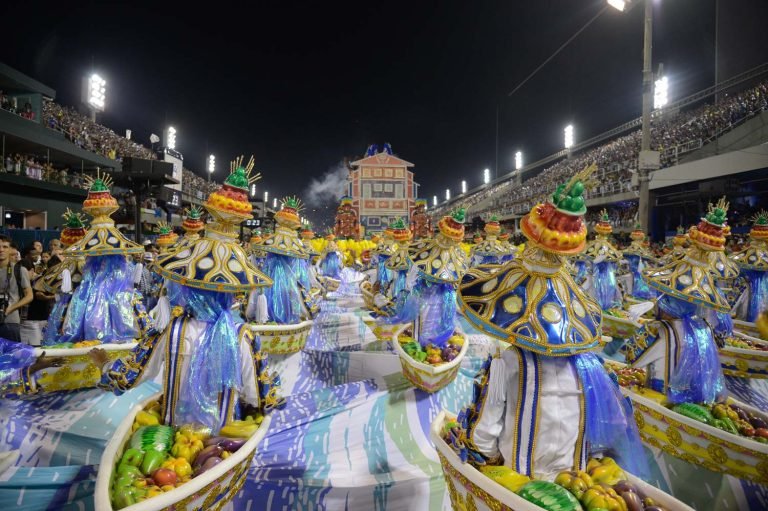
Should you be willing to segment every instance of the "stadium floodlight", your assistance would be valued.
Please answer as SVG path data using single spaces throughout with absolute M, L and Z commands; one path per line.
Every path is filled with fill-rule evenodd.
M 462 180 L 461 185 L 462 194 L 465 194 L 467 191 L 467 184 L 466 180 Z
M 171 149 L 175 149 L 176 147 L 176 129 L 172 126 L 170 126 L 167 130 L 166 146 Z
M 449 201 L 451 198 L 451 194 L 450 189 L 446 189 L 445 193 L 445 197 L 446 201 Z
M 569 125 L 564 128 L 564 147 L 569 150 L 574 144 L 574 130 L 573 125 Z
M 660 109 L 666 106 L 668 103 L 669 95 L 668 97 L 669 89 L 669 85 L 667 76 L 663 76 L 655 81 L 654 91 L 653 108 L 656 109 Z
M 256 193 L 256 187 L 255 183 L 252 183 L 251 186 L 250 193 L 251 197 L 255 197 Z
M 88 78 L 87 93 L 87 103 L 93 110 L 103 111 L 105 106 L 105 101 L 106 81 L 97 74 L 93 74 Z
M 515 170 L 519 170 L 522 169 L 523 165 L 522 152 L 518 150 L 515 154 Z
M 212 174 L 215 170 L 215 155 L 211 154 L 208 158 L 208 170 L 209 174 Z
M 276 208 L 277 206 L 277 198 L 273 198 L 273 208 Z
M 433 207 L 436 207 L 438 204 L 438 199 L 437 195 L 433 195 Z
M 624 11 L 625 8 L 627 4 L 628 3 L 624 0 L 607 0 L 607 3 L 611 6 L 620 11 Z
M 264 194 L 264 203 L 266 204 L 268 203 L 268 199 L 269 195 L 268 191 L 265 191 Z
M 485 170 L 484 168 L 483 179 L 484 184 L 488 184 L 490 181 L 490 169 L 486 168 Z

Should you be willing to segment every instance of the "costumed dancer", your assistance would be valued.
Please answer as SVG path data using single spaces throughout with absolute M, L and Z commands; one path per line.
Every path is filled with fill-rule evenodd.
M 101 176 L 98 172 L 96 178 L 86 177 L 89 182 L 88 196 L 84 202 L 83 211 L 93 217 L 90 227 L 83 238 L 64 251 L 65 257 L 85 257 L 81 283 L 74 291 L 63 321 L 60 335 L 55 341 L 59 343 L 97 340 L 103 343 L 126 343 L 140 337 L 148 319 L 142 303 L 140 294 L 134 290 L 134 267 L 126 256 L 144 253 L 143 247 L 126 239 L 115 226 L 111 215 L 119 209 L 116 199 L 111 194 L 109 188 L 111 181 L 108 175 Z
M 406 226 L 402 218 L 399 218 L 391 223 L 389 227 L 397 246 L 397 250 L 385 263 L 385 268 L 391 272 L 392 278 L 389 289 L 381 290 L 381 294 L 385 294 L 391 302 L 403 292 L 407 292 L 407 288 L 406 284 L 408 272 L 410 268 L 409 245 L 412 235 L 411 231 Z
M 414 243 L 410 250 L 411 269 L 405 286 L 411 290 L 405 297 L 402 292 L 394 306 L 395 314 L 385 320 L 389 323 L 397 324 L 414 322 L 414 337 L 425 349 L 430 345 L 442 349 L 455 330 L 457 283 L 468 269 L 468 257 L 459 245 L 464 238 L 464 229 L 465 209 L 459 208 L 438 222 L 439 233 L 431 240 L 424 240 Z
M 653 265 L 656 261 L 648 249 L 643 243 L 646 237 L 641 229 L 638 223 L 630 234 L 631 244 L 623 252 L 624 257 L 627 261 L 629 266 L 629 279 L 628 294 L 639 300 L 651 300 L 656 297 L 656 293 L 647 284 L 642 277 L 642 273 L 645 268 Z
M 601 212 L 601 219 L 595 226 L 596 238 L 588 244 L 584 254 L 591 260 L 591 271 L 588 275 L 585 287 L 589 295 L 598 302 L 604 311 L 622 307 L 622 296 L 617 281 L 617 267 L 622 258 L 621 252 L 615 248 L 608 238 L 612 232 L 612 228 L 607 212 L 604 208 Z
M 45 328 L 42 345 L 49 345 L 57 343 L 59 338 L 64 317 L 71 300 L 73 292 L 82 280 L 82 272 L 85 261 L 84 257 L 65 256 L 66 253 L 62 253 L 62 261 L 48 269 L 36 284 L 37 289 L 48 294 L 54 294 L 56 298 Z M 62 244 L 65 249 L 85 237 L 86 230 L 83 216 L 79 213 L 75 213 L 68 209 L 63 215 L 65 222 L 60 238 Z
M 485 240 L 475 245 L 471 251 L 470 261 L 471 266 L 476 266 L 482 264 L 500 264 L 506 254 L 504 247 L 497 237 L 501 231 L 501 227 L 496 216 L 492 215 L 483 228 L 486 234 Z
M 249 256 L 249 259 L 254 266 L 260 269 L 262 269 L 264 261 L 267 253 L 262 250 L 262 246 L 265 238 L 258 232 L 252 234 L 249 244 L 247 252 Z
M 378 292 L 382 292 L 388 288 L 392 277 L 391 273 L 387 269 L 385 265 L 386 261 L 395 253 L 394 238 L 388 225 L 383 232 L 381 239 L 373 251 L 373 257 L 376 267 L 376 277 L 373 283 L 374 291 Z
M 183 215 L 182 228 L 184 231 L 184 236 L 178 240 L 177 244 L 173 249 L 179 249 L 189 245 L 200 238 L 200 232 L 205 229 L 205 224 L 203 220 L 203 211 L 198 205 L 194 205 L 189 208 L 184 208 Z
M 306 290 L 317 289 L 321 287 L 317 280 L 317 271 L 314 265 L 320 254 L 313 246 L 312 241 L 316 236 L 310 226 L 305 226 L 300 232 L 301 242 L 308 257 L 305 259 L 299 259 L 297 263 L 298 265 L 299 277 L 302 285 Z
M 676 234 L 672 239 L 672 250 L 661 258 L 660 264 L 664 265 L 668 264 L 676 259 L 684 256 L 685 255 L 688 242 L 688 237 L 683 226 L 678 226 Z
M 510 233 L 502 229 L 502 230 L 498 237 L 504 251 L 504 254 L 501 258 L 501 264 L 504 264 L 514 259 L 517 253 L 517 248 L 509 241 L 510 237 Z
M 318 268 L 318 274 L 324 277 L 340 280 L 341 276 L 343 256 L 340 252 L 335 240 L 335 234 L 329 233 L 325 237 L 326 243 L 323 248 L 317 264 Z
M 119 359 L 103 370 L 100 386 L 119 394 L 162 373 L 163 390 L 161 409 L 164 424 L 177 427 L 187 424 L 197 424 L 210 427 L 214 436 L 226 422 L 240 418 L 240 400 L 264 413 L 280 403 L 277 393 L 278 378 L 268 371 L 266 355 L 261 352 L 259 339 L 233 310 L 235 294 L 270 285 L 273 281 L 249 263 L 246 253 L 237 243 L 237 231 L 242 221 L 251 218 L 252 207 L 248 199 L 250 165 L 244 169 L 241 158 L 235 162 L 234 169 L 221 187 L 209 196 L 204 206 L 214 221 L 207 226 L 205 234 L 180 250 L 159 258 L 153 269 L 178 286 L 182 314 L 174 318 L 161 333 L 145 337 L 127 358 Z M 95 349 L 90 352 L 92 360 L 102 367 L 108 363 L 105 350 Z
M 738 264 L 726 255 L 725 250 L 709 252 L 709 259 L 710 266 L 718 274 L 714 282 L 730 307 L 734 305 L 740 293 L 734 289 L 739 278 L 740 272 L 740 268 Z M 731 316 L 731 311 L 725 312 L 708 309 L 704 315 L 712 328 L 717 340 L 721 341 L 733 335 L 733 320 Z M 724 223 L 723 228 L 723 236 L 727 239 L 730 235 L 731 227 Z
M 587 230 L 584 221 L 583 182 L 593 169 L 587 168 L 559 187 L 547 202 L 537 205 L 521 220 L 521 229 L 528 241 L 522 255 L 496 272 L 487 272 L 480 268 L 470 270 L 461 282 L 459 299 L 467 320 L 484 332 L 510 345 L 500 356 L 487 361 L 475 381 L 474 403 L 459 414 L 457 421 L 466 434 L 463 445 L 454 445 L 462 457 L 476 464 L 503 464 L 526 476 L 550 480 L 563 470 L 585 470 L 588 457 L 599 453 L 610 454 L 626 469 L 635 474 L 646 474 L 645 458 L 631 409 L 594 351 L 600 348 L 601 324 L 601 307 L 583 291 L 563 269 L 566 257 L 585 250 Z
M 737 301 L 734 311 L 736 319 L 749 322 L 757 322 L 760 313 L 768 307 L 768 244 L 768 212 L 760 211 L 753 220 L 753 225 L 749 234 L 750 240 L 749 247 L 744 250 L 732 255 L 731 259 L 740 267 L 742 276 L 746 284 L 744 291 Z
M 247 317 L 259 323 L 272 322 L 279 324 L 296 324 L 312 317 L 314 311 L 308 300 L 310 289 L 304 287 L 300 277 L 299 261 L 309 259 L 303 244 L 299 238 L 297 230 L 301 225 L 299 213 L 302 206 L 300 200 L 294 197 L 289 197 L 282 200 L 282 208 L 275 215 L 276 226 L 275 234 L 263 242 L 260 249 L 266 253 L 262 270 L 273 282 L 272 286 L 264 289 L 262 294 L 257 290 L 251 297 Z M 266 305 L 266 321 L 264 321 L 264 305 Z
M 728 204 L 722 199 L 715 205 L 710 204 L 707 215 L 697 225 L 690 228 L 688 236 L 692 244 L 683 256 L 666 265 L 645 272 L 644 276 L 649 285 L 660 293 L 657 303 L 660 320 L 649 325 L 624 347 L 628 362 L 636 367 L 647 368 L 648 387 L 665 394 L 670 405 L 688 402 L 710 404 L 723 400 L 728 395 L 713 332 L 704 317 L 710 309 L 719 312 L 728 312 L 729 306 L 715 284 L 715 280 L 719 275 L 710 264 L 710 252 L 724 250 L 725 239 L 723 232 Z
M 414 205 L 414 209 L 411 215 L 411 220 L 410 229 L 415 240 L 426 238 L 430 238 L 432 235 L 432 226 L 431 219 L 427 213 L 427 199 L 420 198 L 415 200 Z

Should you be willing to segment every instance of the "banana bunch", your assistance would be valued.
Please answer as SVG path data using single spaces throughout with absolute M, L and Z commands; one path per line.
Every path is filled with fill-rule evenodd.
M 256 417 L 248 416 L 243 420 L 234 420 L 228 423 L 219 431 L 219 435 L 222 436 L 236 438 L 248 438 L 258 430 L 263 419 L 261 416 Z
M 530 481 L 529 477 L 518 473 L 506 466 L 486 465 L 480 467 L 480 471 L 485 475 L 514 493 L 521 489 L 524 485 Z
M 626 479 L 626 475 L 618 464 L 612 458 L 604 457 L 600 460 L 594 459 L 590 459 L 587 465 L 587 471 L 591 477 L 593 482 L 598 485 L 602 483 L 609 486 L 613 486 L 620 481 Z
M 554 482 L 559 485 L 570 491 L 576 498 L 580 500 L 584 494 L 590 487 L 595 486 L 591 476 L 586 471 L 565 471 L 558 474 L 555 479 Z

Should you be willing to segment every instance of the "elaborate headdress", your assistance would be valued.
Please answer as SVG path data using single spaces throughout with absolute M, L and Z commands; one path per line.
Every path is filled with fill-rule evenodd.
M 465 209 L 460 207 L 438 221 L 439 233 L 434 239 L 420 241 L 411 247 L 410 254 L 412 262 L 419 270 L 420 276 L 429 281 L 440 283 L 450 283 L 457 282 L 467 270 L 468 265 L 467 256 L 458 244 L 463 240 L 464 232 Z
M 287 197 L 281 200 L 282 208 L 275 215 L 275 219 L 277 223 L 275 235 L 268 238 L 263 242 L 263 250 L 267 252 L 271 252 L 276 254 L 306 259 L 308 254 L 296 230 L 302 225 L 299 213 L 303 208 L 301 201 L 295 197 Z

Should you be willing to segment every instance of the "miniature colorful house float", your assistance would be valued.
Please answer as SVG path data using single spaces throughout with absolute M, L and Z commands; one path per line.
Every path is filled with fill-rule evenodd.
M 439 233 L 431 240 L 418 241 L 411 246 L 410 255 L 414 282 L 408 295 L 402 293 L 394 306 L 394 312 L 391 317 L 384 319 L 385 323 L 394 324 L 413 323 L 413 331 L 411 336 L 401 334 L 394 347 L 399 356 L 404 376 L 418 388 L 427 392 L 434 392 L 446 386 L 455 378 L 468 347 L 463 335 L 456 327 L 456 288 L 458 282 L 466 271 L 468 263 L 466 255 L 459 246 L 464 234 L 464 209 L 458 209 L 438 222 Z
M 484 230 L 486 234 L 485 240 L 478 243 L 471 249 L 471 266 L 476 266 L 482 264 L 501 264 L 504 256 L 508 254 L 498 237 L 501 231 L 501 227 L 496 216 L 491 216 L 485 225 Z
M 261 249 L 267 253 L 261 270 L 274 281 L 272 286 L 263 290 L 255 291 L 251 298 L 251 303 L 255 302 L 253 311 L 247 314 L 248 318 L 257 321 L 251 327 L 261 338 L 262 351 L 272 354 L 290 354 L 301 350 L 304 346 L 313 322 L 312 318 L 316 312 L 316 305 L 311 297 L 311 290 L 303 287 L 300 276 L 300 260 L 309 259 L 304 246 L 298 235 L 297 230 L 301 225 L 299 213 L 302 206 L 300 200 L 294 197 L 289 197 L 282 200 L 282 209 L 275 213 L 276 229 L 274 235 L 264 240 Z
M 414 208 L 411 214 L 411 219 L 410 228 L 414 239 L 418 240 L 432 237 L 432 223 L 431 219 L 427 213 L 427 200 L 422 198 L 414 200 Z
M 204 236 L 182 249 L 160 258 L 154 268 L 167 280 L 178 286 L 183 313 L 175 317 L 164 331 L 144 338 L 130 356 L 105 367 L 100 386 L 119 394 L 162 373 L 163 390 L 134 408 L 119 426 L 103 453 L 96 482 L 95 508 L 102 510 L 125 509 L 130 511 L 193 509 L 213 509 L 223 506 L 238 492 L 244 481 L 256 448 L 269 423 L 268 412 L 280 403 L 274 375 L 268 372 L 266 357 L 249 327 L 233 313 L 234 295 L 272 284 L 271 280 L 248 262 L 246 254 L 236 241 L 238 225 L 251 214 L 247 197 L 251 164 L 243 168 L 239 159 L 233 171 L 219 190 L 212 193 L 204 205 L 213 219 Z M 107 363 L 101 351 L 95 349 L 90 356 L 101 364 Z
M 432 425 L 432 438 L 438 450 L 453 506 L 457 509 L 621 509 L 625 501 L 643 510 L 640 494 L 646 490 L 669 509 L 689 509 L 673 499 L 643 484 L 623 469 L 642 474 L 645 460 L 631 413 L 625 406 L 624 398 L 594 352 L 601 345 L 601 307 L 586 295 L 564 270 L 565 257 L 584 249 L 586 242 L 582 180 L 587 178 L 591 169 L 584 170 L 565 185 L 559 186 L 549 202 L 537 205 L 522 219 L 522 233 L 530 240 L 521 256 L 497 271 L 487 272 L 478 267 L 467 272 L 460 287 L 460 302 L 470 323 L 509 346 L 498 358 L 488 359 L 475 381 L 474 403 L 452 420 L 441 414 Z
M 646 271 L 645 276 L 649 285 L 660 293 L 656 304 L 660 312 L 670 319 L 651 323 L 624 349 L 632 368 L 619 369 L 619 381 L 624 392 L 634 404 L 636 420 L 644 441 L 684 460 L 712 470 L 763 483 L 768 482 L 768 446 L 759 440 L 763 434 L 768 438 L 767 418 L 760 410 L 729 398 L 713 331 L 700 315 L 702 310 L 728 311 L 729 307 L 714 283 L 719 274 L 711 265 L 710 252 L 724 249 L 725 239 L 723 232 L 728 204 L 721 200 L 717 205 L 710 205 L 708 215 L 688 231 L 692 244 L 685 255 L 662 267 Z
M 143 248 L 125 238 L 115 226 L 111 215 L 119 209 L 117 201 L 110 193 L 111 178 L 98 172 L 95 178 L 88 177 L 89 189 L 82 210 L 93 218 L 90 227 L 78 241 L 74 240 L 82 234 L 82 226 L 70 216 L 74 230 L 67 233 L 68 241 L 74 241 L 63 253 L 64 260 L 84 259 L 80 284 L 73 291 L 62 317 L 57 313 L 53 321 L 61 317 L 61 324 L 50 323 L 43 342 L 46 355 L 63 359 L 62 367 L 50 368 L 38 374 L 38 382 L 47 391 L 70 390 L 92 387 L 98 382 L 98 370 L 87 357 L 89 347 L 99 345 L 114 358 L 127 354 L 136 345 L 134 341 L 150 328 L 149 318 L 133 285 L 133 266 L 127 256 L 143 253 Z

